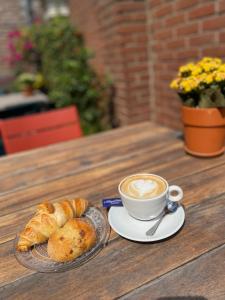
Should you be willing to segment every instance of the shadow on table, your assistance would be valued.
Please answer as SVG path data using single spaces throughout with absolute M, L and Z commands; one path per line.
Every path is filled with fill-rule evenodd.
M 171 296 L 172 297 L 162 297 L 155 299 L 158 300 L 206 300 L 208 299 L 202 296 L 179 296 L 175 297 Z

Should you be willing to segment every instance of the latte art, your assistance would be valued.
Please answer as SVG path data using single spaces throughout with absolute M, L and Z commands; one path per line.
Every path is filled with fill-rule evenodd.
M 135 175 L 129 177 L 125 179 L 121 186 L 121 191 L 125 194 L 131 197 L 139 199 L 147 199 L 155 197 L 163 193 L 166 189 L 166 185 L 164 181 L 160 178 L 156 176 L 150 175 Z
M 151 192 L 157 188 L 157 184 L 153 181 L 151 180 L 137 179 L 139 180 L 135 180 L 128 186 L 129 190 L 133 190 L 141 196 L 143 196 L 147 193 Z

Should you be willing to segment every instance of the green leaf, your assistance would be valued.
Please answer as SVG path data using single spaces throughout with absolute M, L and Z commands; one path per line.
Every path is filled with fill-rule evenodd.
M 71 25 L 69 19 L 64 17 L 57 17 L 38 25 L 34 24 L 28 28 L 29 34 L 33 44 L 35 45 L 35 51 L 30 56 L 29 61 L 32 65 L 32 68 L 39 70 L 45 79 L 45 87 L 48 91 L 50 99 L 54 102 L 56 107 L 62 107 L 74 104 L 77 106 L 81 119 L 81 123 L 84 130 L 88 134 L 102 130 L 103 124 L 105 120 L 110 118 L 105 117 L 109 110 L 106 108 L 109 102 L 105 92 L 109 86 L 104 80 L 100 80 L 98 76 L 89 63 L 89 59 L 94 56 L 93 52 L 85 47 L 83 38 L 79 32 Z M 109 123 L 104 127 L 110 127 Z M 102 105 L 103 101 L 107 104 Z
M 192 107 L 193 107 L 195 106 L 195 102 L 193 98 L 188 98 L 183 101 L 185 106 Z
M 225 100 L 224 96 L 219 89 L 206 89 L 206 90 L 202 92 L 200 97 L 199 106 L 200 108 L 204 108 L 221 107 L 225 107 Z

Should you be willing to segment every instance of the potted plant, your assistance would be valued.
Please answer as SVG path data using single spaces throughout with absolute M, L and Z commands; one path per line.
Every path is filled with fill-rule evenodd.
M 44 80 L 42 74 L 38 73 L 39 74 L 27 73 L 21 73 L 17 78 L 17 83 L 24 94 L 26 96 L 30 96 L 32 95 L 34 90 L 39 89 L 44 85 Z
M 206 57 L 196 63 L 189 63 L 180 67 L 177 78 L 172 81 L 170 87 L 178 92 L 183 104 L 182 109 L 182 119 L 184 126 L 185 150 L 192 155 L 207 157 L 216 156 L 222 154 L 224 151 L 225 135 L 225 64 L 218 58 Z

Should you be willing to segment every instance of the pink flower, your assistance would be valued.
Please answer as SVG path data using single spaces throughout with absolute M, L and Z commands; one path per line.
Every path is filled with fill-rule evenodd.
M 20 31 L 18 30 L 12 30 L 14 31 L 10 31 L 8 34 L 8 37 L 11 38 L 20 37 L 21 35 Z
M 28 50 L 33 49 L 33 45 L 30 41 L 26 41 L 28 42 L 25 42 L 24 47 L 25 50 Z
M 17 62 L 22 60 L 22 55 L 19 53 L 15 53 L 13 58 L 15 62 L 16 60 Z

